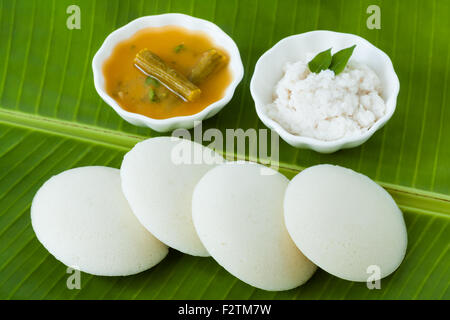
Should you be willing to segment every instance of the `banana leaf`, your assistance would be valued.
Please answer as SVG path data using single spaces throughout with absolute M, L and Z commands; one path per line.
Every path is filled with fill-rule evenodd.
M 0 299 L 345 299 L 450 299 L 450 99 L 450 45 L 448 41 L 450 34 L 450 2 L 443 0 L 418 1 L 338 0 L 328 1 L 242 0 L 0 0 Z M 203 129 L 217 128 L 224 132 L 228 128 L 265 128 L 257 117 L 249 90 L 250 79 L 258 57 L 281 39 L 292 34 L 321 29 L 353 33 L 366 38 L 390 56 L 400 80 L 401 88 L 396 111 L 392 119 L 367 142 L 360 147 L 325 155 L 280 143 L 279 171 L 291 178 L 303 168 L 320 163 L 338 164 L 366 174 L 388 190 L 402 209 L 407 224 L 409 243 L 405 260 L 395 273 L 381 281 L 381 289 L 368 290 L 366 284 L 341 280 L 320 270 L 304 286 L 285 292 L 268 292 L 254 288 L 233 277 L 210 258 L 196 258 L 171 250 L 167 258 L 154 268 L 135 276 L 123 277 L 101 277 L 81 273 L 81 289 L 68 290 L 66 267 L 53 258 L 36 239 L 30 223 L 30 205 L 35 192 L 51 176 L 69 168 L 87 165 L 103 165 L 119 167 L 123 156 L 136 142 L 159 134 L 149 129 L 135 127 L 123 121 L 97 94 L 94 88 L 91 64 L 93 56 L 109 33 L 137 17 L 168 12 L 179 12 L 214 21 L 237 42 L 245 67 L 245 75 L 232 100 L 219 114 L 203 123 Z M 81 29 L 70 30 L 66 27 L 67 7 L 74 4 L 81 8 Z M 374 4 L 381 8 L 381 29 L 367 29 L 368 6 Z M 226 157 L 249 158 L 248 154 L 236 153 Z

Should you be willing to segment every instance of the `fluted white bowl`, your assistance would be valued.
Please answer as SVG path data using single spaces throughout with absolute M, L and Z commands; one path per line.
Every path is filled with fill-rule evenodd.
M 105 40 L 102 45 L 93 58 L 92 65 L 94 77 L 94 84 L 97 91 L 101 98 L 117 112 L 119 116 L 131 124 L 139 126 L 148 127 L 159 132 L 167 132 L 179 128 L 184 128 L 188 129 L 194 127 L 195 122 L 207 119 L 218 113 L 231 99 L 237 86 L 242 79 L 244 71 L 238 48 L 234 41 L 214 23 L 187 15 L 176 13 L 163 14 L 141 17 L 112 32 Z M 232 79 L 231 83 L 227 87 L 223 98 L 209 105 L 201 111 L 193 115 L 174 117 L 166 119 L 155 119 L 139 114 L 124 110 L 105 90 L 105 81 L 102 70 L 105 60 L 109 58 L 115 46 L 119 43 L 131 37 L 139 30 L 151 27 L 160 27 L 169 25 L 178 26 L 191 30 L 204 32 L 211 38 L 214 44 L 226 50 L 229 56 L 229 67 L 231 71 Z
M 278 133 L 281 138 L 294 147 L 311 149 L 323 153 L 331 153 L 340 149 L 356 147 L 364 143 L 391 118 L 395 110 L 400 84 L 390 59 L 385 53 L 366 40 L 356 35 L 323 30 L 304 33 L 284 38 L 263 54 L 257 61 L 250 85 L 251 94 L 253 98 L 258 116 L 265 125 Z M 369 130 L 358 136 L 343 138 L 332 141 L 326 141 L 295 135 L 289 132 L 266 114 L 265 106 L 273 101 L 274 88 L 283 75 L 283 67 L 286 62 L 296 62 L 301 57 L 308 53 L 317 53 L 332 47 L 334 52 L 356 44 L 356 47 L 351 58 L 358 62 L 364 63 L 374 70 L 380 79 L 382 87 L 382 96 L 386 105 L 386 112 Z

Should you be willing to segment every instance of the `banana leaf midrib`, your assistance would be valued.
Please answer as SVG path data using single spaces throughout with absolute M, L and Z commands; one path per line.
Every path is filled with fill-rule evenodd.
M 113 148 L 128 151 L 138 142 L 148 138 L 147 136 L 130 134 L 72 122 L 14 111 L 7 110 L 0 108 L 0 122 L 15 126 L 27 128 L 48 133 L 91 142 Z M 377 181 L 382 186 L 391 194 L 398 204 L 401 209 L 407 209 L 414 212 L 422 214 L 443 215 L 447 218 L 450 214 L 450 196 L 433 192 Z M 283 163 L 279 163 L 279 171 L 291 178 L 305 168 L 299 167 L 292 168 L 288 165 Z M 227 159 L 232 160 L 249 160 L 258 162 L 258 159 L 246 158 L 236 154 L 229 154 L 222 152 L 223 156 Z

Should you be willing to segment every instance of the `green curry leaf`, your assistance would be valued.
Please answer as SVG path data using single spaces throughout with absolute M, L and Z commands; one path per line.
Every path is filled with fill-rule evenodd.
M 332 61 L 331 48 L 321 52 L 314 57 L 308 64 L 308 66 L 311 72 L 315 73 L 319 73 L 320 71 L 328 69 Z
M 353 52 L 356 45 L 353 45 L 353 46 L 343 49 L 335 53 L 332 57 L 331 64 L 329 67 L 329 69 L 334 71 L 335 75 L 337 75 L 342 72 L 345 68 Z

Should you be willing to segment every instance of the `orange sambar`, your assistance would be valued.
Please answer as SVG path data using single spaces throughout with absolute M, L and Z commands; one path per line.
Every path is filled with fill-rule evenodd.
M 118 44 L 114 49 L 111 55 L 105 62 L 103 66 L 103 71 L 107 93 L 124 109 L 131 112 L 141 114 L 156 119 L 163 119 L 180 116 L 184 116 L 196 114 L 212 103 L 223 98 L 225 91 L 231 80 L 231 72 L 227 66 L 210 75 L 204 82 L 197 86 L 202 90 L 199 98 L 192 102 L 186 102 L 177 97 L 163 86 L 156 85 L 144 74 L 135 67 L 134 58 L 140 50 L 146 48 L 153 52 L 163 59 L 167 65 L 187 77 L 202 53 L 212 48 L 221 49 L 214 46 L 212 40 L 204 32 L 192 31 L 174 26 L 166 26 L 164 27 L 142 29 L 130 38 Z M 225 54 L 224 50 L 220 50 Z

